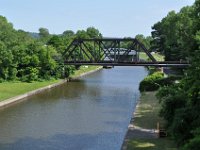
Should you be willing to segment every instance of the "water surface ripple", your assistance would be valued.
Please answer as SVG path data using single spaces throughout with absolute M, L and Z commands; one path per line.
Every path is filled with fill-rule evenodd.
M 146 70 L 142 67 L 116 67 L 113 69 L 102 70 L 77 80 L 44 92 L 31 97 L 27 100 L 7 108 L 0 110 L 0 150 L 119 150 L 123 141 L 132 112 L 139 95 L 138 88 L 139 82 L 147 75 Z

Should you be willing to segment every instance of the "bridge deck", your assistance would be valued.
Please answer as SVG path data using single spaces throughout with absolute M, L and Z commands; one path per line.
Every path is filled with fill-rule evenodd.
M 181 68 L 188 67 L 189 63 L 185 61 L 157 61 L 146 47 L 138 40 L 134 38 L 122 39 L 124 38 L 104 38 L 100 39 L 74 39 L 66 49 L 63 54 L 64 62 L 65 64 L 70 65 L 91 65 L 112 66 L 145 66 L 166 67 L 177 67 Z M 140 58 L 139 54 L 140 52 L 144 52 L 147 56 L 148 58 L 148 62 L 146 61 L 142 61 Z M 134 49 L 136 55 L 131 55 Z M 129 44 L 127 48 L 124 47 L 125 44 Z M 129 56 L 134 56 L 130 58 Z
M 95 65 L 99 66 L 97 65 L 104 66 L 147 66 L 164 67 L 174 67 L 172 66 L 179 67 L 188 67 L 189 65 L 190 64 L 186 62 L 172 61 L 165 61 L 159 62 L 159 61 L 155 63 L 156 62 L 121 62 L 105 61 L 96 62 L 86 61 L 66 61 L 65 64 L 70 65 Z

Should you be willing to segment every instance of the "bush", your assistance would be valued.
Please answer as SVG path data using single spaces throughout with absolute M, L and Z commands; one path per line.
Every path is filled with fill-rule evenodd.
M 182 150 L 199 150 L 200 148 L 200 128 L 195 129 L 192 133 L 194 134 L 194 135 L 192 139 L 191 139 L 183 146 Z
M 164 77 L 163 73 L 159 72 L 156 72 L 148 76 L 142 81 L 140 82 L 139 89 L 141 92 L 146 91 L 153 91 L 159 89 L 160 86 L 157 81 L 164 78 Z
M 75 68 L 74 66 L 65 66 L 64 71 L 64 77 L 67 78 L 71 75 L 69 74 L 74 74 Z
M 142 81 L 141 82 L 139 86 L 139 89 L 141 92 L 146 91 L 154 91 L 159 89 L 160 87 L 172 85 L 176 80 L 180 80 L 181 78 L 182 77 L 174 76 L 170 76 L 166 78 L 165 78 L 163 73 L 159 72 L 154 72 L 156 73 L 151 74 L 148 76 Z
M 0 83 L 3 83 L 4 81 L 4 79 L 0 78 Z
M 169 125 L 171 125 L 172 122 L 174 118 L 176 110 L 185 106 L 186 104 L 186 100 L 184 99 L 185 95 L 181 93 L 179 94 L 177 94 L 172 96 L 172 95 L 167 97 L 163 100 L 161 102 L 161 107 L 162 105 L 160 112 L 160 116 L 164 118 L 166 120 L 167 120 Z
M 200 136 L 196 136 L 195 138 L 191 139 L 188 143 L 184 145 L 183 150 L 200 150 Z
M 155 82 L 161 86 L 169 86 L 173 84 L 176 80 L 180 80 L 181 78 L 182 77 L 174 76 L 170 76 L 166 78 L 162 78 L 155 81 Z
M 174 118 L 172 122 L 171 120 L 171 126 L 170 124 L 169 130 L 172 135 L 176 141 L 178 145 L 182 145 L 186 143 L 186 144 L 191 142 L 190 139 L 192 139 L 195 137 L 200 136 L 200 128 L 199 130 L 200 124 L 199 107 L 200 106 L 195 106 L 191 107 L 183 106 L 182 108 L 176 109 L 176 111 L 173 116 L 175 116 L 172 118 Z

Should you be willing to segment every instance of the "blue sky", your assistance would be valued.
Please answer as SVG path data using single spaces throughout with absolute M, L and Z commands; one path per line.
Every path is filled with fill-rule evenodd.
M 151 31 L 151 26 L 155 23 L 159 21 L 166 16 L 168 12 L 172 10 L 179 11 L 181 7 L 188 5 L 192 5 L 195 0 L 0 0 L 0 14 L 6 17 L 13 24 L 16 29 L 22 29 L 26 31 L 38 32 L 39 27 L 44 27 L 48 29 L 50 33 L 59 34 L 66 30 L 71 30 L 76 31 L 80 29 L 85 29 L 88 27 L 92 26 L 99 29 L 102 34 L 107 37 L 133 37 L 138 34 L 150 35 Z

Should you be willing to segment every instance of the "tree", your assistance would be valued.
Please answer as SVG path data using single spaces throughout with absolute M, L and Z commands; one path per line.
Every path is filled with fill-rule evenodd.
M 102 35 L 99 31 L 99 30 L 93 27 L 89 27 L 89 29 L 88 27 L 86 31 L 88 35 L 90 38 L 102 38 Z
M 166 60 L 178 60 L 182 59 L 183 60 L 187 60 L 188 56 L 193 50 L 194 40 L 192 40 L 194 37 L 194 22 L 193 7 L 192 7 L 186 6 L 188 7 L 183 7 L 180 12 L 176 13 L 173 11 L 169 12 L 168 15 L 159 22 L 155 24 L 152 28 L 153 29 L 152 34 L 153 39 L 152 44 L 152 48 L 157 50 L 163 52 Z
M 199 85 L 200 83 L 199 79 L 200 75 L 200 16 L 200 0 L 196 0 L 193 6 L 184 7 L 177 13 L 171 12 L 164 18 L 153 26 L 154 31 L 152 33 L 153 39 L 152 46 L 156 47 L 158 50 L 163 51 L 167 60 L 175 60 L 182 59 L 189 60 L 190 66 L 184 73 L 183 79 L 181 80 L 179 84 L 169 86 L 163 88 L 158 92 L 158 96 L 160 100 L 162 105 L 161 112 L 161 116 L 165 118 L 167 122 L 168 128 L 169 133 L 173 136 L 178 144 L 182 146 L 184 150 L 199 149 L 200 117 L 199 113 L 200 109 L 200 89 Z M 198 134 L 194 133 L 198 130 Z
M 41 38 L 47 38 L 49 35 L 49 30 L 45 28 L 39 28 L 39 34 Z
M 85 30 L 78 30 L 76 33 L 76 38 L 80 38 L 85 39 L 89 38 L 89 36 Z
M 44 79 L 59 78 L 64 78 L 69 76 L 74 71 L 74 67 L 64 65 L 64 59 L 62 55 L 66 48 L 74 38 L 86 38 L 99 37 L 101 34 L 97 29 L 93 28 L 88 28 L 87 32 L 83 30 L 79 30 L 76 34 L 70 30 L 63 31 L 63 35 L 51 35 L 48 30 L 49 29 L 43 28 L 39 28 L 39 34 L 40 38 L 33 38 L 29 33 L 22 30 L 15 30 L 12 24 L 8 22 L 6 18 L 0 15 L 0 81 L 14 80 L 18 80 L 28 82 Z M 91 44 L 87 44 L 88 47 L 91 47 Z
M 49 46 L 43 46 L 42 48 L 41 46 L 40 55 L 40 69 L 41 67 L 39 74 L 40 72 L 40 77 L 44 77 L 45 79 L 49 79 L 57 73 L 55 71 L 57 66 L 55 60 L 53 59 L 53 55 L 57 54 L 56 53 L 56 51 L 53 47 Z
M 49 30 L 45 28 L 39 28 L 39 32 L 40 40 L 42 43 L 46 44 L 51 36 L 49 33 Z
M 150 36 L 145 37 L 144 35 L 140 34 L 136 35 L 135 38 L 141 42 L 143 45 L 144 43 L 145 48 L 146 47 L 149 51 L 151 47 L 150 46 L 151 40 L 152 42 L 152 37 Z
M 0 77 L 4 79 L 4 80 L 8 80 L 9 78 L 9 71 L 11 71 L 10 68 L 12 66 L 13 56 L 11 52 L 12 51 L 7 50 L 6 47 L 3 42 L 0 41 Z
M 47 43 L 48 45 L 52 45 L 53 47 L 58 48 L 63 45 L 63 42 L 60 36 L 54 35 L 53 35 Z
M 70 37 L 74 36 L 76 34 L 71 30 L 67 30 L 63 32 L 63 36 Z

